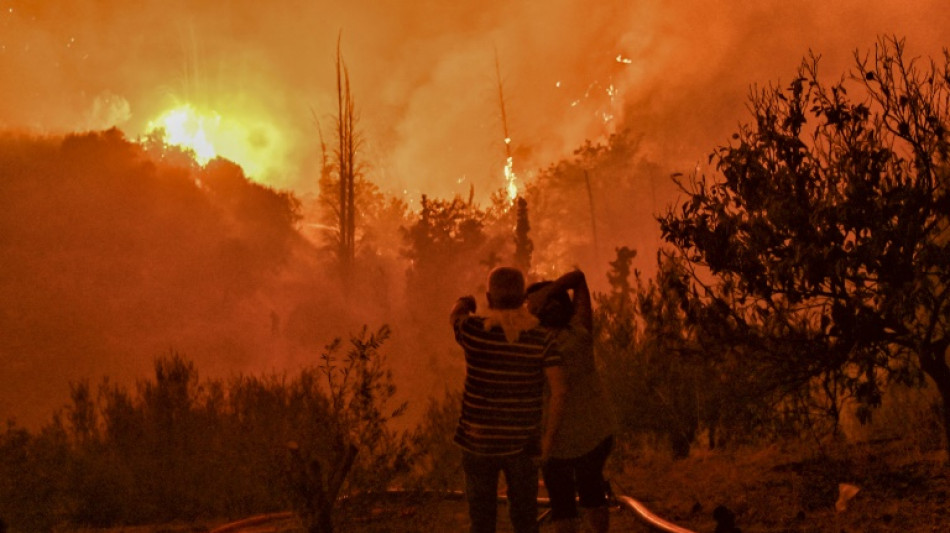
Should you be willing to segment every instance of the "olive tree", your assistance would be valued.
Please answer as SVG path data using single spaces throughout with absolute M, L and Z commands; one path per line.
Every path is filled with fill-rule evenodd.
M 753 90 L 749 106 L 754 122 L 741 126 L 730 143 L 711 154 L 712 175 L 695 175 L 679 183 L 688 199 L 659 218 L 664 237 L 689 259 L 735 289 L 733 316 L 760 323 L 779 312 L 800 336 L 803 325 L 820 350 L 785 350 L 786 363 L 815 375 L 836 372 L 862 407 L 865 418 L 880 401 L 885 380 L 891 377 L 922 385 L 928 375 L 943 398 L 943 423 L 950 447 L 950 374 L 947 358 L 950 341 L 950 210 L 948 148 L 950 125 L 950 55 L 946 51 L 942 61 L 908 58 L 902 38 L 881 38 L 871 52 L 855 52 L 855 68 L 830 85 L 818 78 L 819 57 L 809 54 L 788 86 Z

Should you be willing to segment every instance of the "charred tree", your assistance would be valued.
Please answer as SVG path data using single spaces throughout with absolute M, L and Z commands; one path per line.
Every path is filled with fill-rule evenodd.
M 529 235 L 530 228 L 527 202 L 524 198 L 519 196 L 516 200 L 517 217 L 516 222 L 514 240 L 515 247 L 514 258 L 514 262 L 516 266 L 526 273 L 530 271 L 532 255 L 534 245 Z
M 348 278 L 352 270 L 355 253 L 355 225 L 356 221 L 355 192 L 355 182 L 358 173 L 357 156 L 359 138 L 355 128 L 356 120 L 355 107 L 350 88 L 348 70 L 342 56 L 341 44 L 338 37 L 336 64 L 337 90 L 337 101 L 338 105 L 336 121 L 338 146 L 335 151 L 338 179 L 338 231 L 339 235 L 338 248 L 338 257 L 343 275 Z

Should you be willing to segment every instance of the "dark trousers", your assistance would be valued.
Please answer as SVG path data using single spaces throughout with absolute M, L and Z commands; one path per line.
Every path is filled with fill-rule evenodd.
M 613 445 L 613 437 L 608 437 L 588 453 L 580 457 L 567 459 L 551 458 L 542 467 L 544 482 L 550 498 L 552 520 L 574 518 L 578 515 L 575 503 L 575 494 L 582 508 L 602 507 L 608 505 L 607 494 L 607 485 L 603 475 L 604 465 Z
M 538 469 L 532 457 L 526 453 L 508 456 L 485 456 L 463 451 L 463 468 L 465 473 L 466 489 L 471 527 L 470 533 L 495 533 L 498 501 L 497 496 L 499 473 L 504 472 L 507 488 L 507 495 L 510 519 L 515 533 L 538 533 L 538 509 L 537 505 L 538 487 Z

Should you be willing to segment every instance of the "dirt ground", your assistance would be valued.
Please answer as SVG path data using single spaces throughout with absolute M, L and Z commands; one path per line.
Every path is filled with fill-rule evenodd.
M 718 525 L 712 514 L 721 506 L 735 515 L 735 525 L 744 533 L 950 533 L 950 472 L 944 451 L 923 453 L 892 443 L 846 448 L 826 455 L 772 448 L 752 450 L 694 452 L 688 459 L 676 460 L 653 453 L 625 453 L 623 461 L 614 461 L 610 480 L 615 493 L 630 495 L 662 518 L 698 533 L 713 533 Z M 467 518 L 464 500 L 429 497 L 378 502 L 343 511 L 346 521 L 337 531 L 349 533 L 434 533 L 467 531 Z M 200 524 L 169 524 L 161 526 L 110 529 L 107 533 L 301 533 L 303 529 L 298 519 L 287 517 L 245 522 L 244 527 L 226 527 L 225 521 Z M 613 508 L 611 531 L 633 532 L 648 531 L 628 510 Z M 511 532 L 503 503 L 499 507 L 499 533 Z M 845 502 L 840 492 L 848 489 L 857 492 Z M 549 521 L 542 523 L 542 533 L 552 531 Z
M 735 524 L 744 533 L 864 533 L 887 532 L 922 533 L 950 532 L 950 472 L 944 451 L 925 453 L 904 448 L 900 444 L 885 443 L 878 445 L 851 446 L 822 456 L 809 452 L 782 450 L 776 447 L 752 451 L 694 453 L 690 458 L 678 461 L 656 456 L 635 457 L 625 462 L 614 480 L 615 489 L 639 499 L 666 519 L 698 532 L 713 532 L 717 526 L 712 514 L 719 505 L 729 509 L 735 515 Z M 850 500 L 841 497 L 856 489 Z

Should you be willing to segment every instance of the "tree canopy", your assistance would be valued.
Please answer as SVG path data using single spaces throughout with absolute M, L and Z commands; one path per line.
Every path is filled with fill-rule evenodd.
M 728 146 L 720 147 L 709 157 L 717 173 L 711 176 L 696 175 L 680 183 L 687 200 L 659 218 L 664 239 L 680 250 L 693 265 L 703 267 L 728 288 L 732 298 L 713 297 L 714 304 L 727 307 L 729 319 L 740 326 L 768 326 L 772 335 L 794 339 L 801 349 L 784 351 L 785 365 L 805 370 L 803 378 L 834 372 L 843 387 L 866 408 L 879 404 L 885 377 L 923 384 L 923 374 L 933 379 L 944 401 L 944 429 L 950 437 L 950 371 L 946 356 L 950 341 L 950 196 L 948 192 L 948 131 L 950 127 L 950 53 L 940 62 L 907 57 L 903 39 L 881 38 L 871 53 L 855 52 L 855 69 L 830 85 L 819 78 L 817 55 L 806 57 L 789 86 L 752 91 L 749 108 L 754 121 L 741 127 Z

